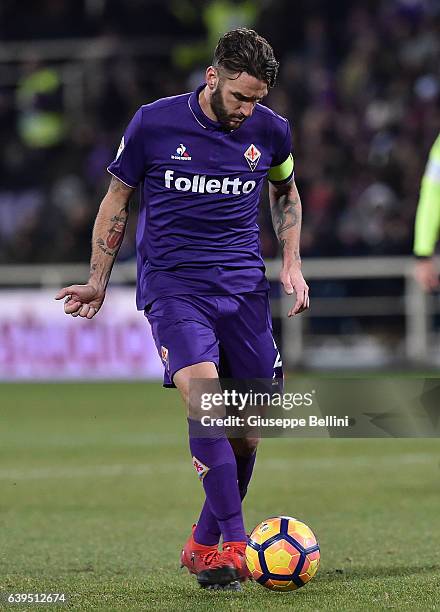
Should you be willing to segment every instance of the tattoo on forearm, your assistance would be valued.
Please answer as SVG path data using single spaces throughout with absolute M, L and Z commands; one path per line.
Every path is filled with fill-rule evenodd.
M 126 225 L 128 218 L 128 212 L 125 216 L 123 212 L 118 215 L 114 215 L 110 220 L 112 224 L 108 231 L 105 241 L 102 237 L 96 238 L 96 244 L 102 252 L 114 258 L 118 251 L 123 239 Z
M 276 233 L 281 242 L 281 234 L 287 230 L 297 225 L 299 220 L 298 205 L 299 201 L 296 197 L 292 199 L 287 195 L 281 195 L 277 201 L 277 205 L 273 207 L 273 219 Z M 282 248 L 285 246 L 282 242 Z
M 108 233 L 106 244 L 109 249 L 118 249 L 123 239 L 126 221 L 126 218 L 115 216 L 110 221 L 114 222 Z
M 114 250 L 105 247 L 105 241 L 101 238 L 96 239 L 96 243 L 98 247 L 101 251 L 107 255 L 115 259 L 118 249 Z

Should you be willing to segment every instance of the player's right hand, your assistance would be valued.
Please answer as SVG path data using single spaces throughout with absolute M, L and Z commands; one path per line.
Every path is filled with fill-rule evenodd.
M 102 305 L 105 298 L 105 291 L 100 290 L 93 285 L 89 283 L 82 285 L 71 285 L 60 290 L 55 297 L 55 300 L 65 299 L 64 304 L 64 312 L 75 317 L 79 316 L 91 319 L 98 312 Z
M 425 259 L 420 259 L 416 261 L 414 269 L 414 275 L 417 281 L 425 292 L 429 292 L 439 288 L 439 275 L 436 269 L 434 262 L 432 258 L 427 258 Z

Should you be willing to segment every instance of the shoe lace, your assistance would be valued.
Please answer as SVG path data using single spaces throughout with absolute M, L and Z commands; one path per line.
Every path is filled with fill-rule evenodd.
M 211 562 L 210 564 L 211 568 L 218 568 L 227 565 L 229 565 L 238 569 L 242 564 L 243 552 L 239 549 L 233 547 L 229 547 L 221 552 L 217 552 L 216 558 L 212 558 Z
M 215 565 L 217 560 L 220 555 L 219 551 L 217 550 L 213 550 L 201 555 L 201 559 L 204 564 L 209 565 Z

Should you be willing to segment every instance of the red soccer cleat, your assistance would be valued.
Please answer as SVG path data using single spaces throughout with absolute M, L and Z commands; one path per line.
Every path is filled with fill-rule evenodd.
M 245 542 L 227 542 L 223 543 L 223 555 L 227 557 L 231 557 L 234 563 L 234 566 L 238 569 L 241 581 L 245 581 L 250 578 L 250 573 L 247 566 L 245 554 L 245 551 L 247 544 L 246 540 Z
M 191 534 L 182 550 L 180 559 L 181 563 L 181 567 L 186 567 L 191 574 L 198 574 L 203 571 L 209 569 L 212 563 L 216 561 L 219 556 L 218 545 L 214 545 L 210 546 L 199 544 L 195 541 L 193 536 L 196 525 L 193 525 Z
M 210 559 L 209 566 L 197 573 L 197 579 L 200 585 L 204 588 L 209 588 L 213 585 L 218 585 L 223 586 L 240 581 L 244 581 L 248 579 L 250 574 L 246 564 L 245 555 L 246 542 L 224 542 L 223 549 L 217 556 Z

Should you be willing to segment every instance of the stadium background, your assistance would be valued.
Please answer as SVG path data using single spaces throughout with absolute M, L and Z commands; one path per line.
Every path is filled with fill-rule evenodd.
M 30 311 L 28 294 L 4 293 L 9 287 L 51 287 L 83 280 L 88 268 L 63 268 L 60 264 L 88 263 L 90 252 L 90 232 L 97 209 L 109 182 L 105 168 L 112 159 L 125 126 L 140 104 L 193 89 L 203 78 L 203 71 L 220 32 L 240 24 L 253 26 L 271 41 L 282 64 L 278 84 L 268 97 L 267 104 L 290 119 L 293 129 L 296 175 L 304 207 L 302 247 L 305 274 L 310 284 L 313 307 L 309 314 L 288 323 L 282 318 L 286 305 L 278 305 L 277 265 L 278 249 L 268 210 L 267 193 L 263 198 L 260 222 L 262 247 L 272 279 L 276 335 L 282 343 L 285 361 L 289 367 L 400 367 L 438 364 L 440 355 L 433 337 L 437 300 L 423 295 L 412 280 L 410 252 L 419 187 L 428 151 L 439 129 L 439 3 L 428 0 L 401 0 L 327 3 L 323 1 L 265 2 L 176 0 L 171 2 L 91 0 L 78 2 L 48 0 L 23 11 L 7 0 L 0 4 L 0 118 L 2 149 L 0 160 L 0 284 L 3 316 L 0 321 L 5 348 L 0 352 L 1 378 L 44 375 L 44 359 L 49 379 L 54 373 L 53 362 L 59 375 L 69 377 L 68 355 L 57 353 L 55 334 L 72 334 L 70 358 L 82 356 L 92 366 L 107 349 L 90 354 L 92 342 L 82 341 L 55 308 L 51 308 L 52 328 Z M 136 205 L 133 201 L 129 226 L 113 279 L 134 283 Z M 137 376 L 144 322 L 133 318 L 130 289 L 126 295 L 124 315 L 137 330 L 128 349 Z M 139 373 L 158 375 L 153 353 Z M 35 343 L 47 347 L 38 364 L 31 363 Z M 47 305 L 48 292 L 32 297 Z M 75 369 L 77 377 L 91 371 Z M 97 320 L 86 332 L 101 326 Z
M 297 180 L 303 203 L 302 251 L 305 276 L 311 287 L 312 311 L 290 322 L 276 279 L 279 253 L 270 222 L 267 194 L 263 197 L 260 222 L 262 246 L 271 279 L 275 329 L 288 371 L 436 369 L 440 358 L 435 332 L 437 296 L 424 296 L 413 279 L 411 249 L 415 207 L 428 151 L 440 128 L 440 6 L 436 0 L 295 1 L 191 0 L 44 0 L 24 6 L 10 0 L 0 2 L 0 396 L 0 510 L 5 521 L 0 558 L 0 590 L 53 590 L 57 586 L 74 594 L 74 609 L 141 609 L 147 600 L 150 609 L 205 610 L 207 602 L 186 577 L 176 574 L 176 551 L 186 536 L 201 494 L 188 463 L 182 408 L 174 391 L 163 391 L 157 381 L 162 370 L 142 315 L 134 310 L 134 243 L 136 200 L 131 207 L 130 224 L 115 267 L 106 304 L 93 322 L 66 318 L 52 296 L 61 285 L 87 280 L 91 226 L 109 180 L 105 168 L 114 156 L 125 125 L 140 104 L 193 89 L 201 81 L 214 44 L 223 31 L 239 25 L 252 26 L 271 41 L 282 64 L 278 84 L 264 102 L 292 121 Z M 331 440 L 264 441 L 258 471 L 245 506 L 249 528 L 269 514 L 294 514 L 313 526 L 324 552 L 320 577 L 295 599 L 298 609 L 430 608 L 438 574 L 438 445 L 435 440 Z M 251 603 L 238 609 L 290 609 L 291 604 L 273 600 L 255 586 Z M 83 384 L 10 384 L 12 382 L 75 379 Z M 142 380 L 130 383 L 84 382 L 108 378 Z M 418 531 L 418 538 L 408 539 L 408 524 Z

